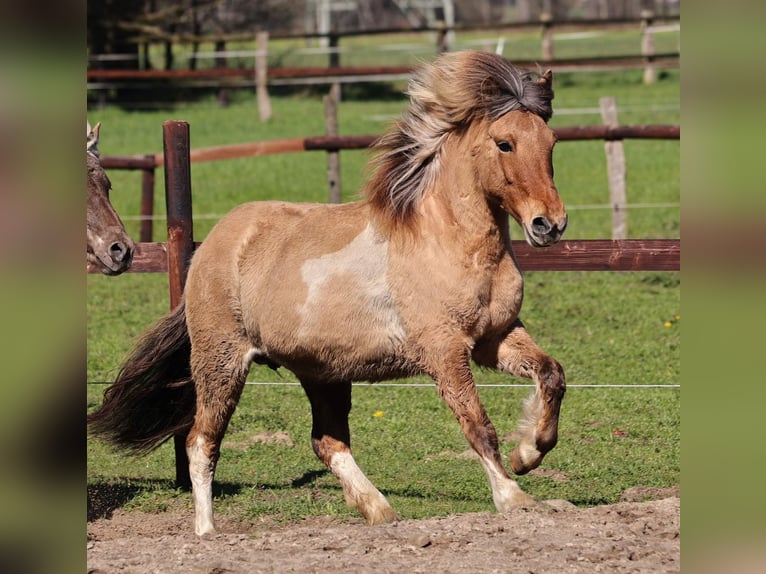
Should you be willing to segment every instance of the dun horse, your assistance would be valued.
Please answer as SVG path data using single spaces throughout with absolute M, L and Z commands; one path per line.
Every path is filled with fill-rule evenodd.
M 86 154 L 88 199 L 87 206 L 87 242 L 86 259 L 88 266 L 93 266 L 108 275 L 117 275 L 127 270 L 131 265 L 134 247 L 134 243 L 125 231 L 123 224 L 110 202 L 109 197 L 111 183 L 101 165 L 97 146 L 100 132 L 100 122 L 93 129 L 87 124 Z
M 289 369 L 299 378 L 312 407 L 311 443 L 317 456 L 339 479 L 346 501 L 372 524 L 397 520 L 397 513 L 356 464 L 350 446 L 351 381 L 374 381 L 428 373 L 484 466 L 498 512 L 534 503 L 510 476 L 501 459 L 497 434 L 478 396 L 469 361 L 534 381 L 537 389 L 525 403 L 519 442 L 510 454 L 510 468 L 518 475 L 534 469 L 557 441 L 558 417 L 566 383 L 561 365 L 537 346 L 519 318 L 524 282 L 511 248 L 509 214 L 521 225 L 528 244 L 541 248 L 559 241 L 568 219 L 553 180 L 552 151 L 557 137 L 546 124 L 552 113 L 552 74 L 520 73 L 501 57 L 481 52 L 445 54 L 417 72 L 409 84 L 410 105 L 401 120 L 375 144 L 379 152 L 362 201 L 340 205 L 257 202 L 238 206 L 218 223 L 192 258 L 182 303 L 145 335 L 105 394 L 104 404 L 89 419 L 93 432 L 137 453 L 148 451 L 174 434 L 189 431 L 186 443 L 195 507 L 195 533 L 213 533 L 212 484 L 222 438 L 243 389 L 251 362 Z

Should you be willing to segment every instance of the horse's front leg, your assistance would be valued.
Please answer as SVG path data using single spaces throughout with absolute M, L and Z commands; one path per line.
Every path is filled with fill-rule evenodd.
M 557 444 L 560 406 L 566 389 L 564 371 L 559 363 L 540 349 L 528 334 L 522 322 L 518 319 L 505 336 L 477 344 L 473 351 L 473 358 L 478 364 L 496 369 L 513 375 L 533 379 L 536 384 L 536 391 L 524 402 L 524 416 L 519 425 L 520 439 L 510 456 L 511 467 L 514 473 L 522 475 L 539 466 L 545 454 Z
M 443 353 L 436 354 L 440 364 L 430 366 L 427 370 L 436 381 L 439 393 L 458 421 L 464 434 L 472 448 L 476 451 L 489 480 L 494 502 L 498 511 L 503 512 L 515 508 L 535 505 L 534 499 L 522 491 L 516 482 L 512 479 L 502 463 L 497 434 L 480 400 L 470 367 L 470 352 L 466 345 L 456 345 L 455 349 L 445 349 Z

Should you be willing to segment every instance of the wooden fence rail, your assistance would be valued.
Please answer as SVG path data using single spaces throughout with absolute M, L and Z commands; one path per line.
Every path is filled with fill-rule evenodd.
M 533 248 L 522 240 L 512 240 L 514 252 L 521 269 L 527 271 L 680 271 L 680 239 L 650 239 L 600 240 L 565 240 L 547 248 Z M 168 272 L 168 248 L 165 242 L 149 242 L 137 244 L 132 266 L 129 272 L 150 272 L 163 273 Z M 195 248 L 200 245 L 198 241 L 194 243 Z
M 192 149 L 190 155 L 191 163 L 262 156 L 276 154 L 309 151 L 329 151 L 363 149 L 370 147 L 380 135 L 364 135 L 336 136 L 324 135 L 277 139 Z M 603 125 L 562 127 L 554 129 L 559 141 L 646 139 L 665 139 L 676 140 L 680 139 L 680 125 L 625 125 L 613 127 Z M 103 156 L 100 161 L 105 169 L 151 169 L 163 166 L 164 161 L 162 152 L 152 155 L 116 156 Z
M 136 69 L 103 69 L 103 63 L 120 59 L 120 54 L 93 55 L 87 73 L 88 89 L 98 91 L 100 103 L 105 102 L 107 89 L 123 87 L 139 87 L 156 88 L 158 82 L 170 80 L 192 86 L 210 86 L 219 88 L 219 102 L 228 102 L 227 89 L 256 86 L 260 114 L 263 119 L 271 115 L 265 111 L 269 108 L 267 87 L 271 85 L 300 84 L 324 84 L 348 82 L 383 81 L 410 76 L 412 66 L 375 66 L 355 67 L 341 66 L 340 40 L 345 37 L 426 33 L 437 36 L 434 50 L 438 53 L 454 49 L 455 33 L 483 33 L 497 35 L 497 39 L 486 39 L 483 49 L 492 50 L 491 43 L 496 40 L 495 52 L 503 54 L 504 34 L 512 34 L 520 30 L 541 31 L 541 57 L 530 60 L 513 60 L 517 66 L 535 69 L 538 65 L 554 68 L 557 72 L 644 68 L 644 83 L 654 83 L 659 68 L 677 68 L 680 64 L 680 44 L 675 52 L 658 53 L 655 49 L 654 35 L 665 30 L 680 30 L 680 16 L 659 17 L 651 10 L 642 10 L 640 18 L 555 21 L 550 13 L 542 13 L 538 21 L 501 23 L 490 25 L 439 25 L 430 27 L 365 30 L 300 34 L 273 34 L 266 32 L 209 35 L 205 36 L 169 34 L 154 27 L 147 31 L 137 23 L 134 41 L 142 46 L 143 56 L 124 55 L 137 62 Z M 639 29 L 641 37 L 636 54 L 558 59 L 554 57 L 554 32 L 593 30 L 610 30 Z M 268 67 L 268 43 L 270 39 L 318 39 L 325 43 L 328 60 L 328 67 Z M 215 58 L 215 67 L 207 69 L 172 69 L 171 59 L 166 58 L 165 70 L 151 69 L 148 44 L 160 42 L 167 47 L 181 43 L 194 45 L 192 68 L 199 58 Z M 256 49 L 230 51 L 225 49 L 226 41 L 255 42 Z M 254 58 L 253 67 L 227 67 L 227 58 Z M 196 48 L 202 43 L 216 43 L 216 52 L 199 53 Z
M 169 70 L 151 69 L 89 69 L 86 73 L 87 81 L 92 84 L 90 88 L 96 88 L 95 82 L 111 82 L 110 86 L 121 80 L 130 85 L 128 81 L 150 81 L 163 80 L 188 81 L 236 79 L 242 80 L 244 85 L 253 86 L 256 82 L 253 69 L 241 68 L 212 68 L 208 69 L 173 69 Z M 412 74 L 416 66 L 384 66 L 301 67 L 269 67 L 265 82 L 276 85 L 312 79 L 322 79 L 325 84 L 346 80 L 357 82 L 368 78 L 372 81 L 381 81 L 381 79 L 406 77 Z M 535 68 L 539 65 L 553 68 L 557 71 L 569 71 L 584 69 L 639 68 L 645 66 L 645 57 L 641 56 L 627 55 L 623 56 L 601 56 L 548 60 L 514 60 L 513 65 L 522 68 Z M 652 58 L 656 66 L 664 68 L 679 67 L 679 54 L 675 52 L 654 54 Z
M 136 34 L 131 40 L 143 47 L 144 55 L 143 60 L 147 60 L 148 46 L 153 43 L 160 43 L 164 45 L 183 44 L 195 46 L 202 44 L 214 44 L 220 48 L 215 52 L 198 53 L 195 48 L 192 58 L 225 58 L 230 55 L 250 55 L 253 51 L 239 50 L 229 52 L 219 49 L 229 42 L 257 42 L 258 36 L 266 35 L 272 39 L 283 40 L 319 40 L 328 56 L 330 66 L 337 65 L 341 50 L 340 43 L 343 38 L 426 34 L 436 41 L 429 40 L 437 52 L 454 49 L 453 41 L 457 34 L 485 35 L 496 37 L 521 32 L 540 32 L 542 60 L 553 60 L 553 37 L 558 32 L 637 30 L 641 32 L 641 52 L 644 57 L 653 57 L 653 44 L 651 39 L 655 33 L 670 30 L 680 30 L 680 15 L 659 15 L 650 9 L 641 11 L 640 17 L 557 20 L 548 13 L 542 13 L 539 19 L 519 22 L 497 22 L 490 24 L 451 24 L 443 22 L 428 26 L 364 29 L 340 31 L 336 30 L 304 33 L 271 33 L 263 31 L 200 35 L 166 32 L 154 26 L 147 28 L 140 24 L 125 24 L 134 27 Z M 135 54 L 93 54 L 89 60 L 97 65 L 103 62 L 122 60 L 142 60 Z M 318 48 L 311 48 L 315 53 Z
M 379 136 L 375 135 L 357 135 L 353 136 L 325 135 L 270 140 L 192 149 L 190 153 L 190 161 L 194 163 L 308 151 L 322 151 L 333 153 L 342 150 L 368 149 Z M 559 141 L 576 141 L 593 140 L 620 141 L 626 139 L 680 139 L 680 125 L 630 125 L 616 126 L 596 125 L 590 126 L 562 127 L 555 130 Z M 141 242 L 151 242 L 153 233 L 153 213 L 155 169 L 164 166 L 164 157 L 162 153 L 150 155 L 120 156 L 102 156 L 101 163 L 105 169 L 142 170 L 141 228 L 140 237 Z
M 656 239 L 637 239 L 633 240 L 584 240 L 564 241 L 545 249 L 533 249 L 521 240 L 513 242 L 519 265 L 525 270 L 546 270 L 569 271 L 578 270 L 627 271 L 650 270 L 680 270 L 680 240 Z M 280 153 L 308 151 L 331 151 L 368 148 L 378 136 L 370 135 L 353 136 L 316 136 L 265 141 L 187 150 L 189 163 L 249 157 Z M 560 141 L 607 140 L 621 140 L 627 138 L 680 139 L 680 125 L 603 126 L 560 127 L 556 131 Z M 142 212 L 142 239 L 137 245 L 131 272 L 168 272 L 168 247 L 166 243 L 151 242 L 151 232 L 148 239 L 143 236 L 143 224 L 151 222 L 152 211 Z M 105 169 L 138 169 L 151 173 L 153 182 L 155 169 L 166 165 L 164 153 L 152 155 L 124 156 L 104 156 L 101 161 Z M 172 185 L 168 189 L 166 172 L 166 194 L 174 194 Z M 172 227 L 177 227 L 180 216 L 176 215 Z M 183 207 L 191 218 L 191 206 Z M 146 197 L 146 190 L 142 189 L 142 197 Z
M 613 31 L 643 29 L 651 27 L 680 26 L 680 15 L 659 15 L 650 10 L 642 12 L 641 17 L 613 18 L 582 18 L 566 20 L 556 20 L 545 16 L 538 20 L 507 22 L 498 22 L 490 24 L 463 24 L 457 23 L 451 26 L 440 24 L 436 26 L 386 27 L 342 31 L 319 32 L 273 33 L 270 38 L 284 40 L 324 40 L 331 46 L 333 37 L 338 39 L 365 36 L 428 34 L 468 33 L 475 34 L 480 33 L 497 34 L 503 32 L 540 31 L 543 26 L 562 32 L 575 32 L 593 30 L 608 30 Z M 166 32 L 154 27 L 142 34 L 141 24 L 135 24 L 136 34 L 132 39 L 135 43 L 208 44 L 234 42 L 238 43 L 255 41 L 258 32 L 242 32 L 198 35 Z M 90 60 L 114 59 L 114 55 L 101 56 L 95 54 Z M 442 42 L 437 39 L 436 45 L 441 46 Z

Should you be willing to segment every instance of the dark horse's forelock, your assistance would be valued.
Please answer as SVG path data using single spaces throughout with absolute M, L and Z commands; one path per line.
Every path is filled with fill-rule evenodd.
M 520 72 L 501 56 L 483 52 L 457 52 L 442 55 L 432 63 L 424 65 L 410 81 L 408 91 L 411 102 L 403 117 L 391 130 L 376 141 L 374 148 L 382 153 L 374 160 L 375 171 L 365 191 L 370 202 L 389 223 L 404 223 L 411 219 L 416 207 L 438 174 L 440 150 L 446 138 L 450 133 L 482 119 L 495 120 L 511 111 L 519 109 L 528 111 L 540 116 L 547 122 L 552 115 L 553 93 L 550 82 L 540 81 L 536 74 Z

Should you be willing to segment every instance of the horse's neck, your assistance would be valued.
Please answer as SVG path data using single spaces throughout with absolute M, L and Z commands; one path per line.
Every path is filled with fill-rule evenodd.
M 500 207 L 491 204 L 477 182 L 472 169 L 467 164 L 465 149 L 458 149 L 454 146 L 446 145 L 441 168 L 433 188 L 424 201 L 425 217 L 449 226 L 452 232 L 467 236 L 476 235 L 485 237 L 494 236 L 504 242 L 503 237 L 508 235 L 508 216 Z
M 464 156 L 456 161 L 447 159 L 443 165 L 443 169 L 430 192 L 426 194 L 421 205 L 420 222 L 421 235 L 439 244 L 444 249 L 454 254 L 455 260 L 465 259 L 474 263 L 481 258 L 488 264 L 500 261 L 511 249 L 510 245 L 508 215 L 498 207 L 494 208 L 490 205 L 482 191 L 476 183 L 470 168 L 466 169 Z M 460 168 L 453 167 L 462 161 L 464 165 Z

